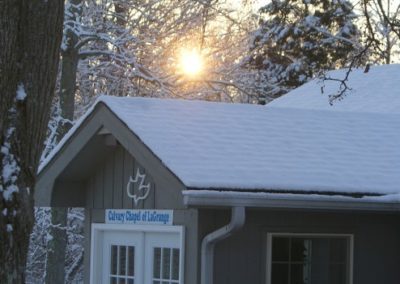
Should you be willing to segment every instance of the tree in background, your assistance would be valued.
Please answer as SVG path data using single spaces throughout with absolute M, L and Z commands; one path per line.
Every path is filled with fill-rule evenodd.
M 0 261 L 2 265 L 0 271 L 0 278 L 3 283 L 24 283 L 29 237 L 33 224 L 33 200 L 35 180 L 42 148 L 36 145 L 43 145 L 50 113 L 51 103 L 54 93 L 62 32 L 62 24 L 64 3 L 60 0 L 47 1 L 31 0 L 27 1 L 1 0 L 0 5 L 0 152 Z
M 363 24 L 365 27 L 365 40 L 371 42 L 370 57 L 371 62 L 389 64 L 394 62 L 394 59 L 400 55 L 400 5 L 397 1 L 389 0 L 369 0 L 371 1 L 364 0 L 360 2 L 361 8 L 361 13 L 363 16 Z
M 335 69 L 345 66 L 356 52 L 360 49 L 358 28 L 355 23 L 356 16 L 352 5 L 349 1 L 341 0 L 332 1 L 328 0 L 273 0 L 271 3 L 261 8 L 260 12 L 262 16 L 259 29 L 255 33 L 252 50 L 253 53 L 248 63 L 260 71 L 260 80 L 266 81 L 266 87 L 263 92 L 263 100 L 277 97 L 290 90 L 301 85 L 321 71 Z
M 248 96 L 255 96 L 252 70 L 240 68 L 248 50 L 250 32 L 255 26 L 251 16 L 250 4 L 241 9 L 241 13 L 231 9 L 228 2 L 220 0 L 205 1 L 179 0 L 153 1 L 149 0 L 135 1 L 101 1 L 81 0 L 81 12 L 73 14 L 74 18 L 69 21 L 70 27 L 65 28 L 65 32 L 74 31 L 75 36 L 65 44 L 76 41 L 75 44 L 65 45 L 75 56 L 73 62 L 77 62 L 75 101 L 80 105 L 87 105 L 100 94 L 126 96 L 174 97 L 230 101 L 249 101 Z M 204 71 L 196 76 L 186 76 L 181 72 L 180 60 L 182 49 L 197 50 L 204 59 Z M 70 79 L 71 86 L 60 90 L 74 90 Z M 71 68 L 67 74 L 71 74 L 75 70 Z M 73 9 L 78 8 L 74 4 Z
M 224 0 L 166 0 L 162 1 L 146 0 L 68 0 L 66 4 L 63 41 L 61 53 L 62 65 L 59 75 L 59 99 L 54 105 L 54 115 L 49 127 L 47 154 L 70 126 L 73 119 L 79 117 L 91 102 L 101 94 L 128 96 L 167 97 L 235 102 L 264 103 L 302 84 L 322 71 L 350 65 L 352 60 L 360 54 L 368 55 L 360 41 L 360 34 L 356 26 L 356 17 L 349 2 L 341 0 L 329 1 L 296 0 L 274 1 L 262 8 L 262 20 L 258 25 L 249 0 L 245 1 L 239 12 L 231 8 L 232 2 Z M 32 272 L 36 269 L 47 270 L 58 275 L 65 274 L 65 281 L 80 281 L 82 251 L 76 246 L 70 246 L 71 238 L 82 239 L 82 216 L 74 213 L 67 223 L 64 212 L 60 220 L 53 220 L 53 226 L 46 218 L 39 222 L 38 231 L 31 240 L 42 240 L 41 250 L 52 248 L 51 240 L 66 240 L 68 244 L 65 268 L 55 270 L 51 263 L 61 263 L 59 256 L 54 258 L 45 256 L 45 261 L 38 261 L 43 253 L 31 246 Z M 203 62 L 202 71 L 195 75 L 189 75 L 182 71 L 180 57 L 183 50 L 195 50 L 201 55 Z M 49 272 L 31 276 L 32 282 L 44 282 L 44 274 L 50 282 L 64 282 L 53 278 Z M 387 26 L 392 27 L 391 35 L 396 35 L 396 17 L 390 16 L 391 22 L 387 21 Z M 50 233 L 45 227 L 57 230 L 62 234 L 67 230 L 68 237 L 55 237 L 56 233 Z M 68 223 L 74 223 L 76 230 L 70 229 Z M 54 247 L 49 253 L 63 250 Z M 38 219 L 45 215 L 38 211 Z M 372 6 L 367 6 L 368 15 Z
M 49 277 L 47 276 L 49 263 L 49 257 L 48 253 L 50 248 L 53 247 L 50 243 L 54 238 L 54 233 L 50 230 L 53 226 L 51 208 L 35 208 L 35 217 L 36 221 L 34 229 L 31 235 L 31 243 L 28 256 L 26 284 L 47 283 L 56 283 L 46 281 Z M 83 260 L 84 232 L 83 234 L 84 210 L 81 208 L 70 208 L 67 212 L 66 224 L 64 230 L 66 238 L 66 249 L 65 253 L 61 251 L 60 254 L 64 258 L 60 266 L 65 270 L 63 274 L 64 279 L 60 283 L 79 283 L 83 282 Z
M 211 98 L 210 94 L 227 92 L 226 88 L 233 88 L 234 84 L 228 80 L 211 82 L 211 78 L 206 84 L 204 80 L 194 82 L 178 73 L 177 50 L 188 43 L 199 47 L 213 43 L 215 61 L 224 56 L 223 64 L 233 61 L 241 52 L 227 50 L 224 46 L 234 44 L 234 40 L 227 33 L 211 41 L 218 33 L 207 27 L 218 17 L 227 19 L 232 12 L 217 6 L 218 1 L 179 1 L 175 0 L 161 1 L 109 1 L 71 0 L 66 2 L 63 39 L 61 47 L 61 66 L 59 74 L 58 98 L 53 103 L 53 115 L 49 125 L 48 137 L 42 158 L 43 160 L 71 126 L 74 116 L 79 117 L 83 109 L 100 94 L 141 96 L 174 97 L 183 94 L 192 97 Z M 67 220 L 67 210 L 62 208 L 51 208 L 51 220 L 48 216 L 50 209 L 36 209 L 37 225 L 31 239 L 28 278 L 29 283 L 59 283 L 82 280 L 82 266 L 83 252 L 81 244 L 83 237 L 83 227 L 82 212 L 73 214 L 69 211 Z M 233 34 L 238 32 L 236 20 L 232 18 L 226 28 Z M 189 85 L 196 85 L 197 91 L 192 91 Z M 220 65 L 220 75 L 224 76 L 223 66 Z M 216 84 L 211 91 L 207 84 Z M 80 242 L 71 244 L 73 237 Z M 70 223 L 76 224 L 72 230 Z M 246 50 L 243 44 L 241 50 Z

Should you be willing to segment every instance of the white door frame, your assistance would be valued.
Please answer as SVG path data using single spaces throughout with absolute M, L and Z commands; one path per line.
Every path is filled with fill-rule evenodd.
M 151 225 L 139 225 L 117 224 L 93 223 L 91 225 L 91 241 L 90 264 L 90 284 L 101 283 L 102 279 L 98 279 L 99 277 L 98 273 L 94 273 L 96 268 L 101 267 L 102 263 L 102 246 L 104 238 L 104 232 L 117 231 L 123 232 L 162 233 L 174 233 L 179 234 L 180 252 L 179 283 L 182 284 L 184 283 L 184 271 L 185 263 L 184 259 L 185 251 L 185 234 L 183 226 L 173 226 Z

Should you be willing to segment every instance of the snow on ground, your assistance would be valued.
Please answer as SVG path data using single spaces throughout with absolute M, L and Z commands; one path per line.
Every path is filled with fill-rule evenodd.
M 102 96 L 96 104 L 103 103 L 123 121 L 188 188 L 195 189 L 262 190 L 345 194 L 350 193 L 393 195 L 400 193 L 400 128 L 400 116 L 397 110 L 400 105 L 400 66 L 395 66 L 371 67 L 370 73 L 354 72 L 349 83 L 355 91 L 331 107 L 328 102 L 327 95 L 333 86 L 328 85 L 325 94 L 321 96 L 319 84 L 312 82 L 266 106 L 217 103 L 194 101 Z M 61 144 L 78 128 L 78 123 Z M 334 109 L 341 111 L 328 111 Z

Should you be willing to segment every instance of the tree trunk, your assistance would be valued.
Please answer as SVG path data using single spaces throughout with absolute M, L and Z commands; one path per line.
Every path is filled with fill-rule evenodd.
M 49 250 L 47 255 L 46 276 L 45 282 L 49 284 L 54 283 L 65 283 L 65 260 L 67 244 L 67 222 L 68 208 L 56 207 L 51 209 L 51 218 L 52 225 L 50 229 L 52 238 L 49 243 Z M 76 77 L 79 58 L 79 51 L 76 47 L 78 40 L 77 35 L 69 29 L 66 29 L 64 46 L 61 52 L 61 72 L 59 96 L 60 100 L 61 115 L 64 119 L 73 120 L 74 112 L 74 101 L 76 86 Z M 68 7 L 69 11 L 66 15 L 67 22 L 72 23 L 76 21 L 76 16 L 81 14 L 82 10 L 80 6 L 83 0 L 69 0 Z M 59 142 L 61 139 L 71 127 L 72 123 L 64 123 L 60 125 L 57 136 Z
M 0 264 L 0 278 L 2 283 L 24 283 L 26 262 L 29 238 L 34 220 L 33 209 L 33 198 L 36 173 L 49 118 L 52 99 L 54 92 L 59 56 L 59 48 L 61 40 L 63 17 L 63 0 L 0 0 L 0 149 Z
M 67 243 L 67 235 L 66 231 L 67 222 L 68 208 L 60 207 L 52 207 L 51 210 L 51 221 L 52 225 L 50 228 L 50 233 L 52 237 L 48 244 L 48 248 L 45 283 L 51 284 L 54 283 L 65 283 L 65 259 Z

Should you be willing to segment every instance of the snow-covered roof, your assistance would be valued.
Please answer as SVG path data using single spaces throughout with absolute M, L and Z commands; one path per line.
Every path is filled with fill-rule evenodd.
M 317 82 L 312 82 L 266 106 L 239 104 L 217 103 L 198 101 L 101 96 L 96 104 L 103 103 L 146 144 L 159 159 L 190 189 L 221 189 L 235 191 L 268 191 L 331 194 L 383 195 L 400 193 L 400 113 L 396 111 L 400 104 L 400 66 L 387 66 L 378 68 L 373 67 L 368 73 L 356 72 L 352 75 L 349 84 L 355 91 L 333 106 L 329 105 L 326 95 L 321 95 Z M 78 122 L 46 161 L 42 165 L 41 170 L 76 130 L 82 122 Z
M 333 101 L 332 105 L 329 104 L 329 95 L 337 94 L 340 89 L 340 82 L 330 80 L 326 81 L 317 79 L 310 82 L 269 103 L 267 107 L 281 107 L 290 108 L 313 109 L 336 111 L 365 112 L 384 113 L 391 113 L 400 114 L 400 64 L 391 64 L 393 65 L 371 66 L 368 72 L 364 72 L 365 69 L 356 69 L 351 72 L 347 84 L 350 89 L 343 98 L 342 100 Z M 328 72 L 325 76 L 334 79 L 344 79 L 348 69 Z M 320 91 L 323 86 L 323 93 Z

